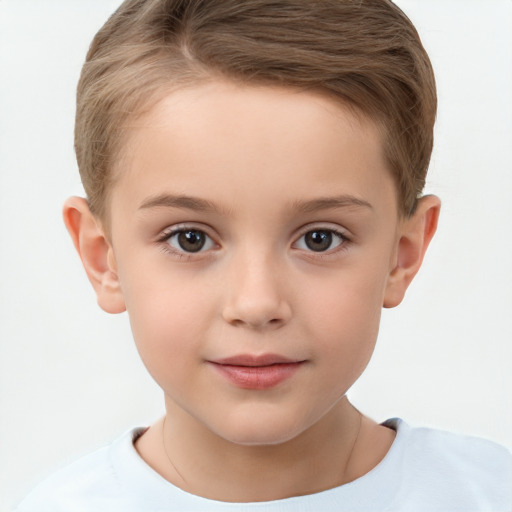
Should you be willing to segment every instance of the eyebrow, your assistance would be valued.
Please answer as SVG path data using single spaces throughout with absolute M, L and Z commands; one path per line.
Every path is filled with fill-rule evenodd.
M 218 213 L 220 210 L 213 202 L 200 198 L 184 195 L 162 194 L 150 197 L 143 201 L 138 209 L 145 209 L 165 207 L 166 208 L 179 208 L 208 213 Z M 373 206 L 369 202 L 351 195 L 340 195 L 342 196 L 325 197 L 304 201 L 296 201 L 292 203 L 292 207 L 299 212 L 304 213 L 312 213 L 327 209 L 346 208 L 353 207 L 373 209 Z
M 173 208 L 182 208 L 197 211 L 210 213 L 219 211 L 215 204 L 207 200 L 199 198 L 183 195 L 162 194 L 147 198 L 140 206 L 139 209 L 145 209 L 162 207 Z
M 351 207 L 366 208 L 373 210 L 373 206 L 369 202 L 351 195 L 343 195 L 339 196 L 319 198 L 307 201 L 297 201 L 292 204 L 299 211 L 303 213 L 312 213 L 320 210 L 342 208 L 347 208 Z

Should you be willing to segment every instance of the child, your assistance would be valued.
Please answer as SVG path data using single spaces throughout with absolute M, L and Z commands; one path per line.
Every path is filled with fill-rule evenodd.
M 389 1 L 366 1 L 174 0 L 126 1 L 97 35 L 90 50 L 78 89 L 76 152 L 88 200 L 73 197 L 65 203 L 64 219 L 103 309 L 111 314 L 127 310 L 140 356 L 165 395 L 166 415 L 152 427 L 138 429 L 48 479 L 21 504 L 18 511 L 41 510 L 233 510 L 426 510 L 511 510 L 509 452 L 491 443 L 426 429 L 413 429 L 397 418 L 378 425 L 347 402 L 346 392 L 366 368 L 376 340 L 381 308 L 399 305 L 436 229 L 440 200 L 421 195 L 431 150 L 436 101 L 434 80 L 429 60 L 410 21 Z

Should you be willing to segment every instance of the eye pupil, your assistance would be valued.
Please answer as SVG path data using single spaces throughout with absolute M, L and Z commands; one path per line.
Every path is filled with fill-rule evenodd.
M 332 243 L 332 233 L 328 231 L 323 231 L 319 230 L 317 231 L 312 231 L 308 232 L 305 236 L 305 243 L 307 247 L 313 251 L 318 252 L 328 250 Z
M 188 231 L 183 231 L 178 234 L 178 242 L 180 246 L 184 251 L 189 252 L 197 252 L 201 250 L 205 244 L 206 240 L 205 235 L 201 231 L 193 230 L 186 230 Z

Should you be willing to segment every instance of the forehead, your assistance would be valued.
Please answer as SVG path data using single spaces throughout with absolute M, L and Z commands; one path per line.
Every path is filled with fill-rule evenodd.
M 120 202 L 134 206 L 163 193 L 191 195 L 222 203 L 229 210 L 250 204 L 253 195 L 273 199 L 273 204 L 286 206 L 295 202 L 332 194 L 353 196 L 369 202 L 381 196 L 395 203 L 393 180 L 386 168 L 382 150 L 382 138 L 376 125 L 366 117 L 322 94 L 277 87 L 242 86 L 223 82 L 215 82 L 170 93 L 155 105 L 150 111 L 127 127 L 127 136 L 115 174 L 116 178 L 112 196 L 112 206 Z

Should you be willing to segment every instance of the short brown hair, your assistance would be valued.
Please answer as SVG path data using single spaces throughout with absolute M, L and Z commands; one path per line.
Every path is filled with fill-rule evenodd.
M 423 189 L 433 143 L 433 129 L 437 101 L 432 67 L 415 28 L 402 11 L 388 0 L 126 0 L 99 31 L 91 44 L 78 86 L 75 146 L 80 172 L 91 209 L 100 219 L 105 217 L 108 191 L 113 178 L 112 168 L 122 146 L 123 128 L 128 120 L 148 109 L 169 90 L 220 77 L 244 83 L 271 84 L 325 92 L 367 115 L 382 128 L 385 159 L 396 181 L 401 214 L 411 214 Z

